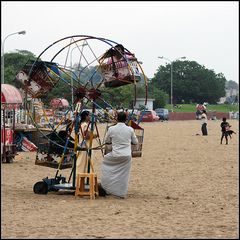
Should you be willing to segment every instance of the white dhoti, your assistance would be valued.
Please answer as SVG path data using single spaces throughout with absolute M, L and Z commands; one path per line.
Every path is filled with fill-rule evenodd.
M 102 165 L 101 186 L 103 187 L 107 194 L 110 194 L 115 195 L 119 197 L 125 197 L 127 193 L 130 173 L 131 167 L 131 156 L 127 156 L 115 157 L 112 156 L 112 152 L 111 152 L 104 156 L 104 157 Z

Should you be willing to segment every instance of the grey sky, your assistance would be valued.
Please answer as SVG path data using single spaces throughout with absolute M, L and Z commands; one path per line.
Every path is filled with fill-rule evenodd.
M 13 35 L 6 39 L 4 46 L 4 53 L 18 49 L 31 51 L 37 56 L 49 45 L 59 39 L 72 35 L 88 35 L 110 39 L 122 44 L 128 49 L 135 54 L 139 61 L 143 62 L 142 66 L 147 77 L 151 78 L 161 64 L 165 65 L 168 61 L 157 58 L 163 56 L 171 60 L 184 56 L 190 61 L 195 61 L 209 69 L 213 69 L 217 73 L 223 73 L 227 80 L 239 81 L 239 1 L 194 1 L 190 2 L 186 1 L 175 2 L 163 1 L 61 1 L 1 1 L 1 41 L 9 34 L 26 29 L 26 35 Z

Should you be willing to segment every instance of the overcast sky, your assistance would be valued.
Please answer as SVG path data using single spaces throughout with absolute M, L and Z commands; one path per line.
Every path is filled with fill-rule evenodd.
M 181 1 L 177 2 L 173 1 L 61 1 L 1 1 L 1 40 L 3 41 L 6 36 L 12 33 L 25 30 L 27 35 L 12 35 L 7 38 L 4 45 L 4 52 L 10 52 L 16 49 L 30 51 L 37 56 L 50 44 L 64 37 L 75 35 L 87 35 L 106 38 L 122 44 L 129 50 L 135 54 L 139 61 L 143 62 L 142 67 L 147 77 L 152 78 L 160 65 L 164 65 L 168 62 L 157 57 L 164 56 L 172 61 L 185 55 L 188 61 L 195 61 L 216 73 L 223 73 L 227 80 L 239 81 L 239 1 Z

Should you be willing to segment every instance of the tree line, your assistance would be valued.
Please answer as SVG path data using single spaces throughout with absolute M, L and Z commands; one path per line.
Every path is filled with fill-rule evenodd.
M 173 102 L 175 104 L 190 103 L 200 103 L 207 102 L 210 104 L 216 104 L 220 98 L 225 96 L 225 86 L 227 81 L 225 77 L 222 73 L 215 73 L 213 69 L 208 69 L 194 61 L 176 61 L 172 63 L 173 69 L 173 74 L 172 78 Z M 154 108 L 163 107 L 170 102 L 171 90 L 171 64 L 167 64 L 166 66 L 159 66 L 153 78 L 148 79 L 148 87 L 147 92 L 148 98 L 154 98 Z M 31 52 L 24 50 L 17 50 L 14 52 L 4 54 L 5 65 L 4 69 L 5 83 L 11 84 L 19 87 L 15 79 L 16 75 L 23 67 L 29 59 L 36 59 L 36 56 Z M 120 88 L 104 89 L 103 88 L 101 93 L 106 102 L 110 103 L 113 106 L 131 108 L 134 92 L 133 86 L 128 85 Z M 66 85 L 63 81 L 59 81 L 57 85 L 42 99 L 47 105 L 52 98 L 59 97 L 64 98 L 71 102 L 71 90 L 70 86 L 66 87 Z M 145 84 L 142 77 L 142 80 L 137 85 L 136 93 L 137 97 L 145 97 Z M 93 73 L 96 69 L 92 66 L 86 74 L 86 78 Z M 98 73 L 94 75 L 93 81 L 99 81 L 101 78 Z M 64 77 L 69 78 L 69 75 Z

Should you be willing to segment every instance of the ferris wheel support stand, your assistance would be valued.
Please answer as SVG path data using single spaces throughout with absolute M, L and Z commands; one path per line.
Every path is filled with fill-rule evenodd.
M 99 108 L 99 101 L 102 106 L 101 110 L 105 108 L 105 101 L 102 99 L 100 90 L 112 87 L 124 87 L 130 84 L 134 95 L 134 100 L 132 114 L 135 108 L 137 90 L 136 86 L 138 82 L 140 83 L 143 77 L 145 85 L 145 93 L 146 97 L 145 106 L 147 102 L 147 79 L 140 64 L 132 53 L 125 48 L 122 53 L 115 45 L 117 43 L 108 39 L 84 35 L 73 35 L 56 41 L 50 45 L 31 63 L 27 64 L 18 75 L 18 79 L 26 88 L 33 98 L 41 97 L 51 91 L 60 80 L 75 90 L 77 101 L 81 93 L 92 105 L 92 113 L 90 123 L 90 138 L 88 147 L 82 148 L 78 144 L 78 132 L 75 132 L 75 137 L 74 148 L 68 146 L 70 135 L 61 139 L 67 142 L 59 144 L 59 140 L 53 140 L 45 136 L 48 140 L 49 146 L 56 148 L 51 152 L 50 161 L 59 157 L 59 154 L 63 154 L 61 160 L 54 178 L 45 178 L 38 182 L 34 186 L 34 192 L 40 194 L 45 194 L 50 191 L 67 190 L 75 190 L 76 196 L 85 196 L 84 192 L 89 191 L 88 195 L 92 198 L 98 195 L 97 182 L 97 177 L 94 172 L 92 160 L 92 150 L 99 149 L 106 154 L 107 148 L 103 148 L 104 144 L 101 144 L 100 137 L 98 142 L 99 146 L 93 148 L 93 133 L 95 128 L 98 134 L 95 112 L 95 107 Z M 83 54 L 83 48 L 80 52 L 80 57 L 77 69 L 69 68 L 67 64 L 69 63 L 69 52 L 82 41 L 86 42 L 87 49 Z M 138 124 L 129 119 L 127 124 L 133 127 L 139 140 L 139 144 L 132 149 L 132 157 L 141 157 L 144 130 Z M 78 156 L 81 151 L 85 151 L 87 159 L 87 170 L 79 175 L 76 170 L 78 161 Z M 34 162 L 35 164 L 50 167 L 57 168 L 56 161 L 51 165 L 44 153 L 40 160 L 43 160 L 43 164 Z M 59 173 L 61 169 L 72 167 L 68 180 Z M 45 52 L 49 50 L 55 52 L 50 61 L 43 61 Z M 63 55 L 65 61 L 60 64 L 54 62 Z M 121 57 L 116 64 L 111 53 Z M 74 73 L 76 69 L 75 80 L 69 72 Z M 95 69 L 93 71 L 88 73 L 89 69 Z M 73 123 L 77 124 L 77 118 Z M 104 48 L 106 52 L 102 54 Z M 85 60 L 84 65 L 81 60 Z M 54 135 L 56 132 L 52 128 Z M 71 159 L 71 164 L 67 161 Z M 108 61 L 111 57 L 112 62 Z M 71 83 L 67 80 L 71 79 Z M 97 103 L 94 101 L 99 100 Z M 63 164 L 60 163 L 64 160 Z
M 93 135 L 95 119 L 94 112 L 95 114 L 95 105 L 93 105 L 90 124 L 91 136 L 89 145 L 89 149 L 86 148 L 88 161 L 87 162 L 87 172 L 81 173 L 77 175 L 76 172 L 77 155 L 78 156 L 76 149 L 72 157 L 73 161 L 73 165 L 68 181 L 66 181 L 66 177 L 61 176 L 63 175 L 58 176 L 60 169 L 58 169 L 54 178 L 49 178 L 47 177 L 36 183 L 33 188 L 35 194 L 47 194 L 48 192 L 61 190 L 75 190 L 75 196 L 90 196 L 91 199 L 98 195 L 97 176 L 94 170 L 91 158 L 92 158 L 92 149 Z M 64 156 L 66 149 L 68 141 L 66 141 L 63 152 L 63 156 Z M 72 184 L 70 181 L 72 176 Z M 80 150 L 82 149 L 77 149 Z

